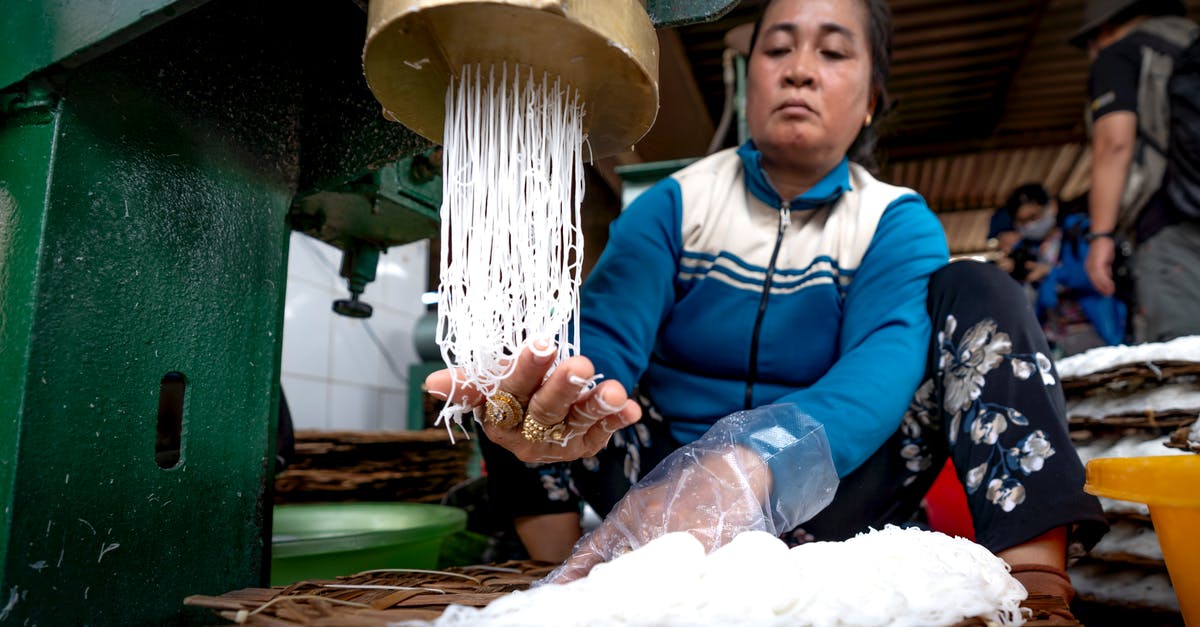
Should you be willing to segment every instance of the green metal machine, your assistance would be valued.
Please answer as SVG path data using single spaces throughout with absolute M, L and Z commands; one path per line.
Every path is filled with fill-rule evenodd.
M 343 269 L 355 300 L 374 273 L 371 254 L 436 233 L 437 183 L 421 165 L 433 154 L 427 141 L 384 119 L 362 76 L 365 3 L 346 0 L 300 3 L 277 0 L 32 0 L 6 4 L 0 24 L 0 284 L 0 624 L 171 624 L 212 622 L 208 612 L 188 613 L 181 601 L 189 594 L 216 594 L 265 582 L 270 503 L 265 494 L 272 468 L 288 237 L 292 227 L 353 252 Z M 729 9 L 734 0 L 662 1 L 647 4 L 659 24 L 709 19 Z

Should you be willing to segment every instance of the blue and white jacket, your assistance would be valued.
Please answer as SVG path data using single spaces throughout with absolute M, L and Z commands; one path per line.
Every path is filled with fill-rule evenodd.
M 931 327 L 926 308 L 928 276 L 947 262 L 948 248 L 939 222 L 916 192 L 877 181 L 864 168 L 844 160 L 804 195 L 783 201 L 760 168 L 761 154 L 749 142 L 698 161 L 644 192 L 611 226 L 609 242 L 581 292 L 581 352 L 592 360 L 598 372 L 646 395 L 683 444 L 697 439 L 717 420 L 733 412 L 772 403 L 791 403 L 823 424 L 841 477 L 858 467 L 895 432 L 922 377 L 929 352 Z

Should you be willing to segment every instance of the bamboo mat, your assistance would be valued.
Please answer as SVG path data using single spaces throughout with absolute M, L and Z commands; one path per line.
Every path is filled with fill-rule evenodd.
M 1181 361 L 1164 361 L 1152 363 L 1128 364 L 1077 377 L 1063 377 L 1061 382 L 1064 390 L 1068 395 L 1095 388 L 1117 386 L 1129 388 L 1146 383 L 1158 383 L 1177 377 L 1200 374 L 1200 363 Z
M 532 582 L 550 573 L 555 565 L 528 561 L 518 561 L 485 566 L 453 567 L 440 571 L 385 570 L 369 571 L 332 580 L 311 580 L 269 589 L 251 588 L 214 596 L 195 595 L 187 598 L 184 604 L 211 609 L 226 620 L 252 626 L 275 627 L 323 627 L 327 626 L 380 627 L 399 621 L 436 619 L 451 603 L 479 608 L 510 592 L 527 589 Z
M 390 623 L 417 620 L 436 620 L 450 604 L 481 607 L 510 592 L 527 589 L 531 583 L 547 575 L 555 565 L 540 562 L 512 561 L 490 566 L 451 567 L 442 571 L 370 571 L 331 580 L 312 580 L 297 583 L 287 587 L 242 589 L 217 596 L 194 595 L 185 600 L 186 605 L 210 609 L 227 621 L 255 627 L 385 627 Z M 1052 597 L 1034 597 L 1023 604 L 1034 613 L 1025 626 L 1038 627 L 1081 625 L 1076 622 L 1051 622 L 1047 613 L 1062 602 Z M 979 619 L 968 619 L 951 627 L 987 627 L 988 623 Z
M 390 501 L 439 502 L 449 489 L 468 477 L 468 464 L 475 443 L 460 437 L 453 443 L 444 427 L 417 431 L 296 431 L 295 453 L 287 469 L 275 478 L 276 503 L 359 501 Z
M 1105 416 L 1101 418 L 1071 416 L 1068 421 L 1072 427 L 1078 426 L 1083 427 L 1094 426 L 1120 428 L 1135 428 L 1156 429 L 1177 427 L 1194 423 L 1197 415 L 1195 411 L 1169 411 L 1156 413 L 1152 410 L 1146 410 L 1141 413 L 1129 413 Z

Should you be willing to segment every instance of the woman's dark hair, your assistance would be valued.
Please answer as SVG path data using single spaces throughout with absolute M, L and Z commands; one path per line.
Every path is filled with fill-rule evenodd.
M 1036 183 L 1025 183 L 1011 192 L 1007 200 L 1001 209 L 1015 219 L 1017 211 L 1022 205 L 1029 204 L 1036 204 L 1043 207 L 1050 202 L 1050 195 L 1043 185 Z
M 867 13 L 867 32 L 871 58 L 871 86 L 876 98 L 871 123 L 861 130 L 848 151 L 849 158 L 874 173 L 879 169 L 873 154 L 878 138 L 877 128 L 881 118 L 891 109 L 886 85 L 890 72 L 892 49 L 892 24 L 891 13 L 886 0 L 859 0 Z M 762 25 L 763 17 L 773 0 L 767 0 L 759 13 L 753 28 L 750 44 L 750 50 L 752 55 Z

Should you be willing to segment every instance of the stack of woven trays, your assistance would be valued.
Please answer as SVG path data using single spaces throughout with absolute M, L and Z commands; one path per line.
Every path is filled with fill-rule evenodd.
M 442 571 L 396 570 L 369 571 L 332 580 L 310 580 L 271 589 L 253 588 L 230 592 L 217 597 L 197 595 L 186 599 L 184 604 L 211 609 L 224 619 L 245 625 L 271 627 L 322 627 L 326 626 L 383 627 L 391 623 L 416 620 L 435 620 L 451 604 L 481 607 L 510 592 L 527 589 L 531 583 L 547 575 L 555 565 L 530 561 L 511 561 L 495 565 L 452 567 Z
M 1073 441 L 1082 460 L 1184 454 L 1200 450 L 1200 434 L 1192 436 L 1200 410 L 1200 336 L 1190 336 L 1163 343 L 1098 348 L 1061 360 L 1057 365 L 1067 399 L 1067 412 Z M 1178 617 L 1178 603 L 1166 571 L 1163 554 L 1150 521 L 1147 505 L 1104 498 L 1100 499 L 1112 529 L 1090 554 L 1069 570 L 1081 600 L 1101 606 L 1136 611 L 1148 611 Z
M 510 561 L 491 566 L 452 567 L 441 571 L 388 570 L 370 571 L 332 580 L 312 580 L 270 589 L 253 588 L 230 592 L 220 596 L 190 596 L 185 601 L 186 605 L 211 609 L 224 620 L 254 627 L 385 627 L 406 621 L 435 621 L 450 604 L 481 607 L 506 594 L 528 588 L 531 583 L 547 575 L 555 566 L 544 562 Z M 1057 607 L 1055 599 L 1035 597 L 1025 604 L 1031 609 L 1032 619 L 1025 623 L 1026 627 L 1066 627 L 1081 625 L 1076 622 L 1052 622 L 1040 609 Z M 991 624 L 981 619 L 968 619 L 950 627 L 987 627 Z
M 436 428 L 417 431 L 296 431 L 296 452 L 287 469 L 275 478 L 276 503 L 356 501 L 386 501 L 439 502 L 450 488 L 468 478 L 468 466 L 473 450 L 473 443 L 459 436 L 452 444 L 446 429 Z

